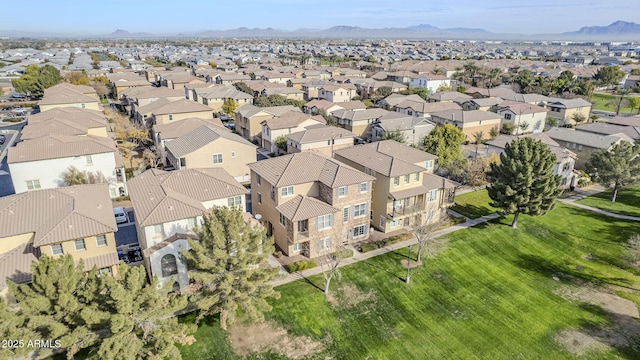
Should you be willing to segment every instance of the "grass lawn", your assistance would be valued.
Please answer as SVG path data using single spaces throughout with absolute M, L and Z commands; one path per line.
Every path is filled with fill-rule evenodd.
M 578 359 L 555 340 L 558 333 L 575 329 L 585 334 L 600 334 L 603 326 L 615 329 L 605 333 L 616 337 L 615 316 L 601 307 L 575 299 L 565 299 L 563 290 L 582 282 L 604 287 L 613 286 L 620 290 L 640 287 L 640 277 L 621 261 L 626 250 L 624 243 L 629 236 L 637 232 L 637 223 L 616 220 L 560 203 L 558 207 L 544 217 L 521 216 L 516 230 L 510 228 L 511 217 L 450 234 L 449 249 L 432 259 L 423 260 L 425 265 L 412 269 L 410 285 L 403 282 L 406 272 L 399 261 L 406 256 L 406 250 L 389 253 L 343 268 L 341 282 L 332 282 L 332 293 L 339 300 L 329 303 L 317 288 L 322 282 L 321 275 L 280 286 L 281 299 L 272 301 L 274 310 L 266 315 L 269 320 L 288 329 L 290 337 L 305 336 L 325 347 L 310 358 L 364 359 Z M 185 359 L 227 359 L 232 356 L 224 336 L 216 328 L 217 320 L 200 327 L 195 344 L 182 350 Z M 585 351 L 580 358 L 599 359 L 640 359 L 640 348 L 614 343 L 599 350 Z M 629 316 L 625 335 L 640 334 L 640 324 Z M 640 299 L 636 290 L 619 293 L 636 302 Z M 275 358 L 274 353 L 261 357 L 257 354 L 252 358 Z M 592 261 L 583 258 L 588 254 L 593 255 Z
M 472 219 L 477 218 L 494 213 L 499 210 L 489 206 L 490 199 L 487 190 L 483 189 L 455 196 L 455 203 L 457 204 L 450 209 Z
M 610 94 L 598 93 L 594 93 L 592 97 L 593 109 L 600 110 L 615 112 L 615 107 L 608 104 L 609 102 L 618 98 L 619 97 Z M 637 114 L 638 109 L 632 109 L 628 107 L 622 107 L 620 110 L 620 114 L 630 114 L 632 111 Z
M 577 201 L 578 203 L 608 211 L 614 213 L 640 217 L 640 186 L 632 186 L 618 191 L 616 198 L 616 202 L 611 202 L 612 191 L 608 190 L 582 199 Z

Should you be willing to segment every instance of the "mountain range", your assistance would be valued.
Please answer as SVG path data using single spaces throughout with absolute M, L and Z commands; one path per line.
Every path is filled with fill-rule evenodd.
M 67 34 L 38 33 L 17 31 L 0 31 L 0 36 L 13 38 L 18 37 L 51 38 L 57 37 L 68 38 L 132 39 L 155 38 L 355 38 L 414 39 L 455 39 L 478 40 L 593 40 L 610 41 L 637 40 L 640 36 L 640 25 L 633 22 L 617 21 L 607 26 L 589 26 L 583 27 L 576 31 L 557 34 L 536 34 L 526 35 L 513 33 L 509 34 L 493 33 L 483 29 L 458 27 L 448 28 L 440 28 L 427 24 L 422 24 L 400 28 L 395 27 L 385 28 L 366 28 L 355 26 L 340 25 L 325 29 L 299 29 L 291 31 L 272 28 L 252 28 L 242 27 L 234 29 L 220 30 L 208 30 L 167 34 L 154 34 L 146 32 L 129 32 L 125 30 L 119 29 L 109 34 L 99 35 L 88 35 L 74 36 Z

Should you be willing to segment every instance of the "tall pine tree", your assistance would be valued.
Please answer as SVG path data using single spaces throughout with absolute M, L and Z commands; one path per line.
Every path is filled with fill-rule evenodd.
M 159 288 L 156 276 L 149 285 L 144 267 L 130 267 L 121 263 L 119 270 L 119 278 L 108 276 L 101 277 L 103 290 L 100 299 L 100 308 L 104 313 L 111 314 L 105 327 L 108 331 L 96 351 L 100 359 L 134 360 L 142 358 L 173 359 L 181 359 L 181 355 L 175 343 L 186 345 L 196 340 L 190 335 L 196 331 L 196 325 L 181 324 L 173 314 L 187 306 L 187 299 L 185 295 L 171 293 L 172 280 Z
M 4 347 L 0 351 L 0 360 L 16 359 L 20 356 L 24 356 L 34 349 L 27 347 L 27 341 L 31 339 L 40 339 L 38 335 L 26 326 L 26 317 L 19 308 L 18 306 L 8 304 L 4 298 L 0 297 L 0 338 L 4 341 L 11 341 L 11 343 L 3 343 Z M 19 342 L 16 345 L 15 341 L 22 341 L 22 347 Z
M 10 291 L 19 303 L 20 310 L 25 319 L 25 327 L 37 333 L 41 339 L 60 340 L 62 347 L 67 349 L 67 356 L 70 360 L 76 352 L 84 348 L 94 345 L 99 339 L 98 331 L 103 327 L 108 316 L 97 309 L 98 305 L 95 301 L 98 292 L 97 269 L 86 273 L 81 260 L 76 266 L 71 254 L 54 258 L 42 254 L 38 262 L 34 262 L 31 267 L 32 273 L 32 284 L 18 284 L 8 281 Z
M 638 155 L 640 151 L 640 147 L 632 145 L 625 140 L 613 146 L 610 150 L 603 149 L 597 150 L 592 153 L 590 161 L 586 166 L 587 170 L 591 175 L 593 180 L 611 188 L 612 192 L 611 202 L 615 202 L 618 191 L 636 179 L 640 172 L 640 158 Z
M 487 188 L 489 196 L 492 201 L 491 206 L 503 209 L 505 213 L 514 214 L 512 227 L 516 228 L 519 214 L 536 215 L 542 215 L 552 209 L 559 191 L 561 178 L 553 173 L 556 162 L 556 157 L 546 145 L 529 137 L 518 139 L 506 144 L 504 153 L 500 154 L 500 164 L 492 163 L 488 176 L 494 179 L 493 183 Z
M 196 229 L 199 240 L 189 240 L 191 250 L 182 253 L 182 257 L 188 267 L 194 290 L 191 300 L 197 305 L 200 311 L 197 321 L 208 315 L 220 313 L 221 328 L 226 330 L 228 324 L 233 323 L 236 313 L 240 308 L 250 321 L 259 321 L 263 319 L 263 312 L 270 311 L 272 307 L 267 303 L 266 298 L 279 298 L 279 293 L 272 289 L 271 281 L 278 276 L 278 269 L 271 268 L 267 262 L 267 258 L 273 251 L 273 239 L 266 236 L 266 230 L 261 226 L 254 226 L 245 220 L 239 208 L 216 207 L 204 214 L 202 226 Z

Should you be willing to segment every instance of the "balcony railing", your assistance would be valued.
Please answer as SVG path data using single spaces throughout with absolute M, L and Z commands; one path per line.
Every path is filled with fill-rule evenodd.
M 402 206 L 404 205 L 392 207 L 387 209 L 388 215 L 389 217 L 393 218 L 399 216 L 407 215 L 421 212 L 424 210 L 424 206 L 421 204 L 414 204 L 416 205 Z

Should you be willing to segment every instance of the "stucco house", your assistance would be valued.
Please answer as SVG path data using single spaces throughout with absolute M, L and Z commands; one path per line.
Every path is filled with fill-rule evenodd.
M 457 127 L 465 134 L 467 141 L 474 141 L 474 134 L 481 131 L 487 137 L 492 129 L 496 128 L 500 128 L 502 119 L 498 114 L 491 112 L 479 110 L 464 111 L 460 109 L 456 110 L 448 110 L 437 112 L 431 114 L 431 121 L 437 124 L 445 125 L 446 124 L 451 124 Z
M 440 219 L 448 207 L 453 204 L 453 197 L 456 184 L 446 179 L 433 174 L 436 156 L 420 150 L 399 143 L 393 140 L 386 140 L 339 150 L 334 153 L 335 159 L 374 177 L 371 213 L 371 225 L 380 231 L 386 233 L 410 226 Z
M 555 141 L 561 146 L 563 146 L 576 154 L 578 158 L 576 159 L 575 168 L 579 170 L 584 170 L 586 163 L 590 161 L 593 152 L 600 149 L 610 150 L 614 145 L 624 141 L 634 144 L 634 140 L 622 133 L 607 135 L 596 134 L 583 131 L 577 131 L 573 129 L 555 127 L 544 133 L 549 137 Z
M 50 135 L 20 142 L 8 149 L 7 160 L 15 193 L 20 193 L 40 189 L 48 189 L 63 186 L 63 174 L 71 165 L 79 170 L 103 175 L 108 182 L 109 193 L 112 198 L 126 194 L 127 190 L 125 173 L 122 158 L 112 139 L 90 135 L 82 136 Z
M 425 118 L 411 116 L 396 112 L 392 112 L 377 119 L 372 125 L 370 133 L 366 137 L 372 141 L 381 141 L 387 133 L 399 131 L 407 144 L 421 148 L 424 137 L 428 135 L 436 125 Z
M 72 107 L 83 109 L 98 110 L 102 110 L 99 101 L 96 91 L 92 87 L 79 85 L 73 85 L 66 83 L 62 83 L 44 90 L 44 95 L 40 101 L 37 102 L 41 113 L 55 108 Z
M 274 118 L 265 120 L 261 123 L 262 127 L 261 142 L 262 147 L 272 152 L 277 153 L 279 152 L 276 142 L 278 138 L 283 137 L 289 134 L 304 130 L 310 126 L 322 124 L 326 124 L 326 122 L 322 116 L 318 115 L 310 115 L 296 111 L 291 111 Z
M 130 191 L 131 201 L 135 211 L 135 223 L 139 241 L 144 255 L 145 266 L 150 277 L 157 276 L 161 285 L 171 281 L 175 290 L 187 286 L 189 282 L 186 265 L 180 260 L 180 252 L 189 249 L 188 238 L 196 238 L 193 230 L 196 225 L 201 224 L 203 213 L 215 206 L 236 206 L 245 211 L 246 207 L 245 198 L 247 190 L 222 168 L 210 169 L 188 169 L 168 172 L 156 169 L 149 170 L 137 176 L 130 181 Z
M 501 126 L 507 123 L 514 126 L 513 134 L 533 133 L 542 132 L 545 126 L 548 110 L 540 106 L 523 102 L 509 101 L 502 101 L 497 107 L 496 113 L 502 118 Z
M 573 118 L 577 113 L 583 116 L 585 120 L 588 119 L 591 111 L 592 105 L 591 103 L 581 98 L 567 99 L 549 98 L 546 106 L 548 110 L 548 116 L 558 119 L 559 124 L 570 124 L 575 125 Z
M 90 271 L 95 265 L 101 274 L 108 273 L 117 275 L 119 259 L 117 254 L 114 233 L 117 229 L 107 185 L 80 185 L 60 188 L 36 190 L 7 196 L 0 198 L 0 265 L 0 297 L 7 296 L 7 280 L 19 283 L 31 283 L 31 263 L 39 259 L 42 254 L 54 257 L 69 253 L 77 261 L 82 260 L 86 271 Z
M 93 110 L 66 107 L 64 108 L 57 108 L 35 114 L 28 117 L 28 124 L 21 130 L 21 140 L 28 140 L 53 134 L 59 135 L 80 136 L 93 135 L 93 136 L 106 138 L 110 133 L 110 127 L 106 117 L 102 112 Z
M 213 168 L 222 168 L 237 181 L 244 183 L 249 182 L 249 170 L 246 164 L 256 161 L 256 146 L 238 135 L 214 126 L 201 125 L 197 128 L 185 134 L 165 143 L 166 156 L 168 163 L 176 169 Z
M 261 108 L 250 104 L 239 107 L 235 112 L 235 121 L 236 131 L 243 136 L 251 140 L 255 139 L 261 136 L 262 132 L 262 127 L 261 123 L 266 120 L 281 116 L 282 115 L 291 111 L 302 111 L 298 108 L 292 105 L 268 107 Z
M 324 85 L 318 89 L 318 96 L 320 99 L 324 99 L 334 103 L 338 102 L 342 102 L 351 101 L 357 94 L 355 86 L 351 84 L 342 84 L 340 85 Z
M 307 126 L 304 130 L 285 135 L 287 139 L 287 154 L 309 151 L 319 152 L 329 157 L 333 157 L 333 151 L 353 146 L 355 139 L 355 134 L 347 130 L 333 126 L 329 126 L 322 124 Z
M 312 258 L 335 251 L 340 244 L 366 240 L 369 236 L 369 211 L 371 204 L 371 182 L 375 178 L 317 152 L 302 152 L 273 158 L 249 164 L 251 171 L 252 212 L 256 217 L 260 213 L 262 224 L 266 227 L 268 235 L 273 236 L 278 250 L 288 256 L 299 254 Z
M 380 117 L 391 112 L 378 108 L 370 108 L 365 110 L 341 110 L 335 111 L 331 114 L 336 117 L 339 125 L 355 134 L 357 136 L 364 137 L 370 130 L 371 125 Z

